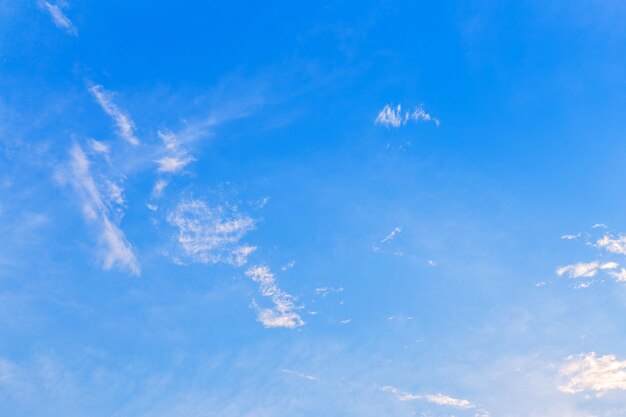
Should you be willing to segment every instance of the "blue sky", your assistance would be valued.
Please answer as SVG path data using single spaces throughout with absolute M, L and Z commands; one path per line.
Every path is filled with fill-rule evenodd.
M 0 233 L 0 416 L 285 417 L 289 416 L 550 417 L 622 416 L 626 414 L 626 205 L 624 173 L 626 117 L 626 5 L 618 1 L 451 1 L 203 2 L 0 0 Z

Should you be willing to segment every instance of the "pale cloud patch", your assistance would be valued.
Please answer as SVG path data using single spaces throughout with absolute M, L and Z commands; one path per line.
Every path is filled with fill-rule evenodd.
M 314 290 L 315 294 L 324 297 L 330 294 L 335 293 L 342 293 L 344 290 L 343 286 L 338 288 L 332 287 L 319 287 Z
M 295 298 L 278 287 L 275 277 L 268 267 L 263 265 L 250 267 L 244 274 L 258 284 L 262 296 L 270 298 L 273 304 L 273 308 L 258 308 L 258 320 L 267 328 L 274 328 L 278 327 L 293 328 L 303 326 L 304 322 L 295 310 L 299 308 L 295 304 Z
M 300 372 L 287 369 L 282 369 L 281 372 L 299 377 L 300 378 L 312 381 L 318 381 L 321 379 L 320 378 Z
M 161 180 L 157 180 L 153 187 L 153 188 L 151 193 L 153 198 L 159 198 L 162 194 L 165 188 L 167 187 L 168 183 L 167 181 L 160 179 Z
M 626 360 L 619 361 L 615 355 L 596 356 L 594 352 L 590 353 L 569 357 L 567 361 L 560 369 L 560 375 L 568 380 L 565 384 L 559 387 L 560 391 L 572 394 L 588 391 L 592 391 L 600 395 L 609 391 L 616 390 L 626 390 Z
M 622 268 L 618 271 L 611 271 L 610 270 L 609 275 L 617 281 L 622 282 L 626 282 L 626 269 L 624 268 Z
M 166 155 L 155 161 L 158 165 L 158 171 L 162 173 L 176 173 L 195 160 L 182 146 L 178 138 L 174 133 L 167 131 L 158 131 L 158 136 L 163 142 Z
M 283 264 L 280 268 L 282 272 L 286 271 L 294 267 L 295 266 L 295 262 L 296 261 L 292 260 L 290 261 L 284 265 Z
M 185 256 L 194 262 L 213 264 L 222 262 L 238 266 L 245 264 L 248 256 L 255 251 L 256 247 L 239 243 L 241 239 L 255 227 L 255 221 L 251 218 L 239 213 L 235 208 L 220 205 L 212 207 L 202 200 L 186 200 L 180 202 L 175 209 L 168 214 L 167 221 L 177 229 L 176 239 Z
M 403 110 L 401 105 L 394 106 L 387 104 L 380 110 L 375 119 L 375 124 L 397 128 L 402 126 L 412 121 L 415 122 L 419 121 L 432 122 L 437 126 L 440 126 L 440 121 L 424 110 L 421 106 L 417 107 L 412 110 Z
M 401 402 L 412 401 L 423 401 L 438 405 L 451 407 L 461 409 L 471 409 L 477 407 L 467 400 L 455 398 L 448 395 L 440 394 L 414 394 L 404 391 L 392 386 L 383 386 L 380 390 L 393 394 L 396 399 Z
M 604 224 L 600 223 L 597 223 L 595 224 L 591 227 L 595 229 L 600 228 L 604 228 L 604 229 L 608 228 L 608 226 Z
M 106 91 L 101 85 L 92 85 L 89 89 L 89 91 L 104 111 L 106 113 L 112 118 L 117 128 L 118 135 L 123 139 L 132 145 L 139 145 L 139 140 L 135 137 L 134 130 L 134 124 L 130 117 L 126 114 L 113 102 L 113 98 L 111 93 Z
M 70 183 L 81 199 L 83 213 L 87 220 L 97 225 L 99 229 L 101 252 L 104 270 L 116 267 L 129 272 L 134 275 L 140 275 L 140 267 L 132 248 L 124 234 L 111 218 L 107 204 L 105 204 L 103 196 L 90 172 L 90 163 L 80 146 L 76 143 L 71 150 L 71 157 L 67 174 L 59 178 L 64 182 Z M 121 194 L 121 190 L 114 190 L 113 197 Z
M 99 141 L 95 139 L 90 139 L 89 142 L 90 147 L 93 152 L 100 154 L 108 155 L 110 152 L 110 147 L 106 143 Z
M 599 260 L 587 263 L 581 262 L 574 264 L 558 267 L 556 273 L 558 276 L 562 276 L 566 274 L 571 278 L 591 278 L 596 276 L 599 270 L 608 270 L 617 268 L 619 265 L 615 262 L 600 263 Z
M 42 0 L 38 2 L 39 7 L 40 7 L 48 12 L 52 18 L 55 25 L 59 28 L 65 30 L 69 34 L 73 36 L 77 36 L 77 29 L 68 17 L 66 16 L 58 5 L 54 5 L 46 1 Z
M 578 239 L 581 235 L 581 233 L 577 233 L 579 234 L 568 234 L 561 236 L 561 239 L 566 240 L 574 240 Z

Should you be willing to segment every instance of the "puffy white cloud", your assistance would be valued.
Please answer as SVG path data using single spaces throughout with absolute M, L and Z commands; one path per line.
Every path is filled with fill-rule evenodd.
M 48 2 L 49 1 L 39 0 L 38 5 L 49 13 L 57 27 L 65 30 L 69 34 L 74 36 L 78 34 L 76 28 L 69 18 L 65 15 L 58 5 L 54 5 Z
M 81 199 L 83 213 L 88 220 L 98 226 L 100 239 L 101 253 L 104 268 L 109 269 L 117 267 L 136 275 L 140 275 L 140 267 L 132 248 L 124 234 L 111 218 L 108 207 L 99 188 L 90 172 L 90 164 L 85 154 L 79 145 L 75 144 L 71 150 L 71 158 L 68 168 L 68 174 L 60 179 L 70 183 Z M 113 193 L 112 198 L 121 199 L 122 190 L 118 188 Z
M 558 388 L 563 392 L 573 394 L 585 391 L 593 391 L 600 394 L 613 390 L 626 390 L 626 360 L 621 361 L 617 359 L 615 355 L 596 356 L 594 352 L 590 353 L 569 357 L 567 361 L 560 369 L 560 375 L 568 380 L 567 382 Z
M 167 221 L 178 229 L 177 242 L 184 253 L 191 261 L 208 264 L 213 264 L 221 262 L 239 266 L 243 265 L 247 261 L 247 257 L 257 248 L 253 246 L 239 244 L 241 240 L 250 231 L 254 229 L 255 223 L 253 219 L 237 212 L 234 208 L 223 206 L 211 207 L 201 200 L 187 200 L 179 203 L 175 209 L 168 214 Z
M 411 111 L 403 110 L 401 105 L 394 106 L 387 104 L 379 112 L 375 120 L 376 124 L 397 128 L 406 124 L 410 121 L 429 121 L 435 123 L 437 127 L 440 125 L 440 121 L 424 110 L 423 107 L 417 107 Z
M 597 246 L 606 250 L 609 252 L 617 254 L 626 255 L 626 235 L 621 235 L 615 238 L 610 235 L 604 235 L 601 239 L 597 240 L 596 244 Z
M 593 277 L 597 275 L 598 270 L 605 270 L 614 269 L 620 266 L 615 262 L 611 262 L 601 263 L 597 261 L 587 263 L 581 262 L 574 264 L 559 267 L 556 271 L 556 275 L 562 276 L 566 274 L 571 278 L 589 278 Z
M 102 86 L 98 85 L 94 85 L 88 88 L 90 92 L 104 111 L 113 119 L 118 131 L 118 135 L 132 145 L 138 145 L 139 141 L 134 134 L 134 124 L 130 117 L 123 112 L 112 100 L 112 94 L 104 90 Z
M 249 268 L 245 274 L 256 283 L 258 284 L 262 296 L 270 298 L 274 305 L 273 308 L 258 308 L 258 320 L 267 328 L 283 327 L 288 328 L 296 328 L 304 325 L 304 322 L 296 311 L 297 307 L 293 296 L 281 290 L 278 286 L 274 275 L 267 266 L 261 265 Z

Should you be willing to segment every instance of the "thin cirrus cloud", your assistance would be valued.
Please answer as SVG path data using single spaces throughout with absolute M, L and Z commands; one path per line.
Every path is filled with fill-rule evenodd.
M 398 104 L 397 107 L 387 103 L 380 111 L 375 119 L 375 124 L 382 125 L 388 127 L 398 128 L 405 125 L 410 122 L 417 122 L 421 121 L 434 123 L 437 127 L 440 126 L 441 121 L 425 111 L 421 105 L 411 110 L 403 110 L 402 105 Z
M 166 155 L 155 161 L 158 165 L 158 172 L 163 173 L 170 173 L 172 174 L 178 172 L 195 160 L 182 146 L 178 138 L 174 133 L 167 131 L 158 131 L 157 134 L 164 144 L 164 151 Z
M 615 262 L 610 262 L 600 263 L 599 261 L 587 262 L 589 263 L 581 262 L 557 268 L 556 273 L 558 276 L 562 276 L 566 274 L 571 278 L 591 278 L 596 276 L 599 270 L 609 270 L 617 268 L 620 265 Z
M 477 407 L 469 401 L 464 399 L 459 399 L 443 394 L 414 394 L 404 391 L 392 386 L 383 386 L 380 390 L 393 394 L 396 399 L 401 402 L 412 401 L 425 401 L 436 405 L 452 407 L 462 409 L 472 409 Z
M 103 260 L 103 267 L 107 270 L 115 267 L 135 275 L 140 275 L 141 269 L 132 247 L 121 230 L 111 218 L 110 211 L 100 190 L 90 171 L 90 162 L 82 149 L 78 144 L 74 144 L 70 153 L 71 157 L 66 175 L 60 176 L 61 182 L 68 182 L 78 194 L 82 204 L 83 214 L 88 221 L 97 225 L 99 230 L 99 238 L 101 247 L 100 254 Z M 121 189 L 116 188 L 109 197 L 115 199 L 121 199 Z
M 184 257 L 193 262 L 208 264 L 226 263 L 236 266 L 243 266 L 247 261 L 247 257 L 256 250 L 256 247 L 240 243 L 241 239 L 255 227 L 255 221 L 251 218 L 240 213 L 235 209 L 231 207 L 220 205 L 212 207 L 202 200 L 196 199 L 194 200 L 183 200 L 167 216 L 168 223 L 177 229 L 176 239 Z
M 584 392 L 594 392 L 601 395 L 609 391 L 619 390 L 626 391 L 626 360 L 618 360 L 615 355 L 609 355 L 597 356 L 594 351 L 590 353 L 569 357 L 566 362 L 560 369 L 560 375 L 567 380 L 565 384 L 560 386 L 559 390 L 566 393 L 573 394 Z
M 39 7 L 40 7 L 48 12 L 52 18 L 55 25 L 59 28 L 65 30 L 69 34 L 75 37 L 78 33 L 76 28 L 70 19 L 66 16 L 58 5 L 54 5 L 46 1 L 42 0 L 38 2 Z
M 113 101 L 113 94 L 107 91 L 100 85 L 93 85 L 89 87 L 89 91 L 106 114 L 107 114 L 112 118 L 116 126 L 118 135 L 123 139 L 132 145 L 138 146 L 139 142 L 134 133 L 134 124 L 131 118 L 120 109 Z
M 378 245 L 382 245 L 390 242 L 395 239 L 398 234 L 402 232 L 402 228 L 399 226 L 397 226 L 382 239 L 378 244 L 374 245 L 372 249 L 373 249 L 374 252 L 378 252 L 380 250 L 380 246 Z
M 259 265 L 249 268 L 244 274 L 258 284 L 261 295 L 270 299 L 274 305 L 273 308 L 258 308 L 258 320 L 267 328 L 276 328 L 280 327 L 287 328 L 294 328 L 303 326 L 304 322 L 295 310 L 299 308 L 295 304 L 295 298 L 278 287 L 275 277 L 268 267 L 263 265 Z

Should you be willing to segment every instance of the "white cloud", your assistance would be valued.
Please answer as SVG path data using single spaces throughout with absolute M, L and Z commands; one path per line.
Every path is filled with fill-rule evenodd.
M 561 239 L 568 240 L 575 240 L 581 236 L 581 233 L 579 233 L 575 235 L 573 234 L 568 234 L 561 236 Z
M 468 409 L 475 408 L 475 406 L 467 400 L 463 399 L 459 399 L 443 394 L 428 394 L 422 395 L 409 393 L 392 386 L 383 386 L 380 390 L 393 394 L 398 401 L 424 401 L 443 406 L 447 406 L 462 409 Z
M 294 267 L 295 266 L 295 262 L 293 259 L 286 264 L 280 267 L 281 271 L 286 271 Z
M 108 155 L 110 152 L 110 146 L 105 143 L 94 139 L 90 139 L 89 142 L 90 148 L 96 153 Z
M 253 219 L 239 213 L 233 208 L 222 206 L 209 207 L 203 200 L 181 201 L 174 210 L 168 214 L 167 221 L 178 229 L 177 240 L 185 255 L 193 261 L 208 264 L 213 264 L 221 262 L 239 266 L 243 265 L 247 260 L 247 256 L 257 248 L 247 245 L 243 245 L 239 243 L 245 234 L 254 229 L 255 223 Z
M 314 290 L 315 294 L 319 295 L 323 297 L 327 296 L 328 294 L 335 293 L 340 293 L 344 291 L 344 288 L 340 287 L 339 288 L 329 287 L 319 287 Z
M 557 275 L 562 276 L 566 274 L 571 278 L 589 278 L 593 277 L 597 275 L 598 270 L 605 270 L 614 269 L 620 266 L 615 262 L 611 262 L 601 263 L 597 261 L 587 263 L 581 262 L 574 264 L 564 266 L 557 268 L 556 273 Z
M 112 94 L 104 90 L 102 86 L 98 85 L 94 85 L 88 88 L 90 92 L 104 111 L 113 119 L 117 127 L 118 135 L 132 145 L 138 145 L 139 141 L 134 134 L 134 125 L 130 117 L 123 112 L 112 100 Z
M 610 271 L 609 274 L 612 277 L 617 281 L 624 282 L 626 282 L 626 269 L 624 268 L 622 268 L 618 271 Z
M 181 158 L 173 156 L 167 156 L 155 161 L 158 165 L 158 171 L 166 173 L 174 173 L 179 171 L 194 160 L 192 157 Z
M 429 266 L 433 267 L 437 267 L 437 262 L 431 259 L 429 259 L 426 261 Z
M 596 356 L 594 352 L 571 357 L 560 369 L 560 375 L 568 379 L 567 383 L 558 388 L 563 392 L 573 394 L 585 391 L 595 391 L 599 395 L 607 391 L 616 390 L 626 390 L 626 360 L 620 361 L 613 355 Z
M 288 374 L 294 375 L 303 379 L 306 379 L 312 381 L 318 381 L 321 379 L 319 378 L 311 375 L 305 374 L 300 372 L 287 369 L 282 369 L 281 372 Z
M 402 230 L 402 228 L 400 227 L 395 227 L 385 238 L 380 241 L 381 244 L 393 240 Z
M 440 121 L 424 110 L 421 106 L 417 107 L 412 111 L 402 110 L 402 105 L 393 106 L 388 104 L 383 107 L 378 114 L 375 120 L 376 124 L 397 128 L 406 124 L 410 121 L 422 121 L 433 122 L 436 126 L 440 126 Z
M 140 267 L 131 246 L 118 226 L 110 218 L 109 209 L 103 199 L 102 194 L 90 172 L 90 164 L 80 145 L 76 144 L 71 148 L 71 159 L 69 165 L 69 175 L 65 180 L 69 181 L 81 199 L 83 212 L 88 221 L 98 224 L 102 249 L 103 265 L 105 269 L 117 267 L 136 275 L 140 275 Z M 119 194 L 121 195 L 121 190 L 118 190 Z
M 626 255 L 626 235 L 621 235 L 614 239 L 611 235 L 604 235 L 601 239 L 597 240 L 596 244 L 597 246 L 606 250 L 609 252 L 617 254 Z
M 595 224 L 591 227 L 595 229 L 596 228 L 606 228 L 604 229 L 608 228 L 608 226 L 604 224 L 600 223 L 596 223 L 598 224 Z
M 158 165 L 158 171 L 164 173 L 176 173 L 195 160 L 192 156 L 188 155 L 187 151 L 181 147 L 181 144 L 178 138 L 174 133 L 167 131 L 158 131 L 158 135 L 164 143 L 167 155 L 155 161 Z
M 283 327 L 288 328 L 296 328 L 304 325 L 304 322 L 296 311 L 296 307 L 294 297 L 280 289 L 277 285 L 274 275 L 267 266 L 260 265 L 249 268 L 245 274 L 259 285 L 260 291 L 263 296 L 271 299 L 274 305 L 273 308 L 258 308 L 258 320 L 267 328 Z
M 50 3 L 46 1 L 40 0 L 38 3 L 40 7 L 48 11 L 57 27 L 65 30 L 69 34 L 75 36 L 77 35 L 77 30 L 74 25 L 68 17 L 62 11 L 59 6 Z
M 167 186 L 168 185 L 167 181 L 163 180 L 158 180 L 153 187 L 152 192 L 151 191 L 152 197 L 156 198 L 160 197 L 162 193 Z

